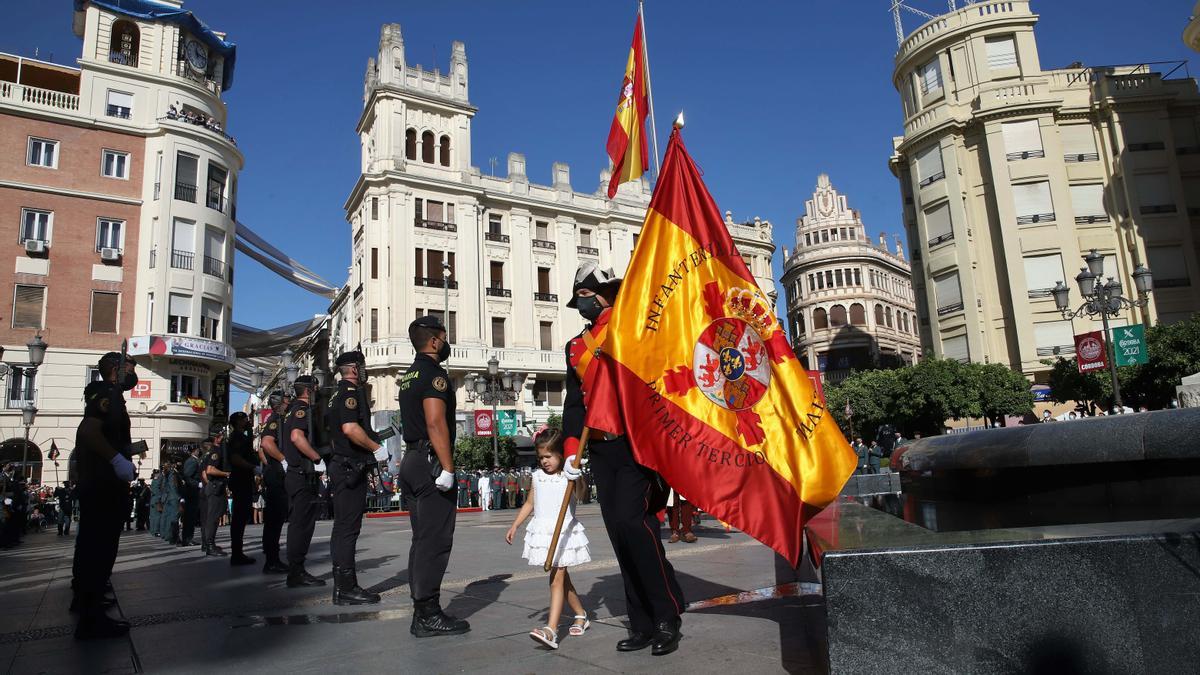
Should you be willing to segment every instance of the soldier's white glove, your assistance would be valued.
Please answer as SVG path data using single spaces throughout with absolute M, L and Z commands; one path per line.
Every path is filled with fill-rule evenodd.
M 582 471 L 578 464 L 579 459 L 578 455 L 573 455 L 565 459 L 562 472 L 568 480 L 576 480 L 582 475 Z
M 288 463 L 286 459 L 282 460 L 281 459 L 282 470 L 286 472 L 288 468 Z
M 379 449 L 374 452 L 375 459 L 379 462 L 387 462 L 390 458 L 390 454 L 382 445 Z
M 325 463 L 323 459 L 317 462 L 314 466 L 314 471 L 321 473 L 325 473 L 327 471 Z
M 133 481 L 137 476 L 137 472 L 132 462 L 123 455 L 118 453 L 110 461 L 116 475 L 120 479 L 127 482 Z
M 448 491 L 454 487 L 455 479 L 454 473 L 443 469 L 435 481 L 435 484 L 438 489 L 443 492 Z

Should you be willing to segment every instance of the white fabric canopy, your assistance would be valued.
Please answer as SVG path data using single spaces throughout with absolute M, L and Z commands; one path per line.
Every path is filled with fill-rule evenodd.
M 238 222 L 236 226 L 236 236 L 235 245 L 236 249 L 259 262 L 272 271 L 304 289 L 330 299 L 336 296 L 339 289 L 302 264 L 268 243 L 242 223 Z

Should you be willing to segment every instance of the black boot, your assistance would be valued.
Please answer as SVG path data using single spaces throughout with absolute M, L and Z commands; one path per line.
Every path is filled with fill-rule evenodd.
M 673 652 L 677 649 L 681 636 L 680 628 L 681 622 L 679 618 L 673 620 L 660 622 L 656 625 L 652 647 L 652 655 L 659 656 L 669 654 Z
M 617 651 L 625 652 L 641 650 L 652 644 L 654 638 L 653 634 L 635 631 L 630 633 L 629 637 L 618 642 L 616 647 Z
M 371 593 L 361 588 L 358 584 L 355 569 L 333 566 L 334 580 L 333 601 L 335 605 L 351 605 L 374 604 L 380 602 L 380 594 Z
M 286 574 L 290 573 L 289 567 L 283 564 L 277 557 L 273 559 L 268 559 L 265 563 L 262 570 L 264 574 Z
M 414 613 L 410 631 L 412 635 L 419 638 L 446 635 L 456 635 L 468 632 L 471 628 L 467 621 L 449 616 L 443 612 L 439 605 L 437 598 L 425 601 L 414 601 Z
M 129 632 L 129 623 L 112 619 L 105 614 L 104 594 L 86 595 L 82 594 L 77 596 L 80 619 L 74 635 L 77 640 L 106 639 L 121 637 Z
M 313 586 L 322 586 L 326 585 L 325 581 L 310 574 L 306 571 L 302 565 L 289 567 L 286 585 L 290 588 Z

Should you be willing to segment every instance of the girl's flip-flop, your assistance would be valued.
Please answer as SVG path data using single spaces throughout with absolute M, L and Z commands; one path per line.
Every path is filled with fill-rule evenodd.
M 529 633 L 530 637 L 536 641 L 547 646 L 552 649 L 558 649 L 557 635 L 555 631 L 548 626 L 541 628 L 535 629 Z
M 583 619 L 583 624 L 576 623 L 570 626 L 568 633 L 572 636 L 582 636 L 590 626 L 590 622 L 585 615 L 577 615 L 573 617 L 576 621 Z

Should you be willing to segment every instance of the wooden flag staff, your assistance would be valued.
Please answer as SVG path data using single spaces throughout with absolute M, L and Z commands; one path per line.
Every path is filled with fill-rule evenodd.
M 568 481 L 568 486 L 563 497 L 546 560 L 543 566 L 544 572 L 549 572 L 552 568 L 566 514 L 569 508 L 571 499 L 574 493 L 575 479 Z M 579 449 L 577 456 L 579 469 L 581 469 L 591 430 L 585 426 L 582 431 Z

